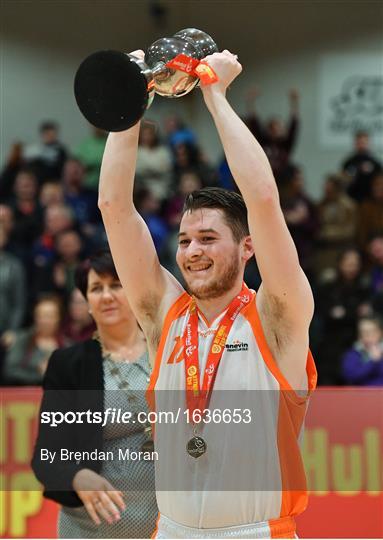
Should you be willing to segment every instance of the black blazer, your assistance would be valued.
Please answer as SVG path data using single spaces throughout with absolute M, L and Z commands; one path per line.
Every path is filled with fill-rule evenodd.
M 76 473 L 83 468 L 88 468 L 99 473 L 102 465 L 102 461 L 63 461 L 56 459 L 52 464 L 41 459 L 40 449 L 46 449 L 57 452 L 56 456 L 60 456 L 61 447 L 76 451 L 95 450 L 101 450 L 103 446 L 102 427 L 101 423 L 61 424 L 56 427 L 41 422 L 41 413 L 53 411 L 65 412 L 70 411 L 104 411 L 104 393 L 103 362 L 100 344 L 94 340 L 89 340 L 64 349 L 55 351 L 50 358 L 47 370 L 43 382 L 43 395 L 39 419 L 39 429 L 32 461 L 32 468 L 37 478 L 44 485 L 44 496 L 66 506 L 73 507 L 82 506 L 82 502 L 73 489 L 72 482 Z

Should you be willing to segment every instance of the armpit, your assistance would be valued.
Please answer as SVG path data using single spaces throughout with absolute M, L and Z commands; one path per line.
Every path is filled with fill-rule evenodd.
M 262 307 L 260 311 L 260 315 L 262 320 L 262 325 L 264 330 L 265 336 L 270 348 L 274 352 L 281 351 L 291 342 L 290 338 L 292 330 L 292 326 L 287 317 L 288 312 L 286 303 L 276 296 L 268 294 L 264 294 L 263 298 Z
M 160 305 L 160 302 L 158 297 L 152 294 L 142 297 L 138 305 L 138 309 L 140 314 L 140 318 L 150 321 L 154 322 L 157 318 Z
M 278 322 L 282 320 L 286 316 L 287 308 L 287 303 L 281 300 L 280 298 L 270 294 L 264 293 L 262 309 L 266 317 L 274 321 Z
M 152 295 L 148 295 L 142 299 L 138 307 L 140 316 L 140 323 L 147 339 L 152 348 L 156 349 L 158 347 L 161 335 L 160 319 L 159 314 L 160 303 L 158 297 Z
M 160 340 L 161 336 L 161 330 L 157 324 L 153 324 L 152 326 L 148 328 L 145 332 L 146 337 L 151 346 L 152 349 L 156 351 L 159 345 Z

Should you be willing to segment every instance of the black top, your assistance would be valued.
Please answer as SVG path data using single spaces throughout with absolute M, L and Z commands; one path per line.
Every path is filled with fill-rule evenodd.
M 56 459 L 51 465 L 48 460 L 41 460 L 40 449 L 46 449 L 57 452 L 56 456 L 60 456 L 61 448 L 66 448 L 74 451 L 101 450 L 103 445 L 102 423 L 62 423 L 54 427 L 41 422 L 41 413 L 45 412 L 92 411 L 104 411 L 104 394 L 103 361 L 100 345 L 96 340 L 89 340 L 64 349 L 55 351 L 51 356 L 43 382 L 44 391 L 39 418 L 39 430 L 32 461 L 32 468 L 37 478 L 44 486 L 44 496 L 54 500 L 65 506 L 73 507 L 82 506 L 82 502 L 73 489 L 72 482 L 76 473 L 83 468 L 87 468 L 99 473 L 103 462 L 99 460 L 85 461 L 63 461 Z
M 381 163 L 375 159 L 369 151 L 362 152 L 356 152 L 349 157 L 343 164 L 342 168 L 351 178 L 351 182 L 348 188 L 348 194 L 355 200 L 359 202 L 363 201 L 371 195 L 371 189 L 372 181 L 376 174 L 382 170 Z

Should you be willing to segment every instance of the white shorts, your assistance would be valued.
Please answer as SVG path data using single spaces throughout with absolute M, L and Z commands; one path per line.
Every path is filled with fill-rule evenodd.
M 298 538 L 295 534 L 295 522 L 292 518 L 288 517 L 277 520 L 272 520 L 272 526 L 269 521 L 229 527 L 208 529 L 201 529 L 189 527 L 183 525 L 175 522 L 161 514 L 158 519 L 156 532 L 153 538 L 160 539 L 208 539 L 231 538 L 257 539 L 264 538 Z M 274 529 L 272 534 L 271 529 Z

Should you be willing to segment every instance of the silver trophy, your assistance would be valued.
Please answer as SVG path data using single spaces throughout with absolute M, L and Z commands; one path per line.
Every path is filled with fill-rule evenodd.
M 153 101 L 155 93 L 165 97 L 173 98 L 182 97 L 191 91 L 199 82 L 199 78 L 194 72 L 194 68 L 202 59 L 218 50 L 217 46 L 209 35 L 199 29 L 189 28 L 178 32 L 172 37 L 159 39 L 148 48 L 143 60 L 123 52 L 109 50 L 96 52 L 86 58 L 79 67 L 75 77 L 74 90 L 77 103 L 82 113 L 91 124 L 107 131 L 123 131 L 136 124 Z

